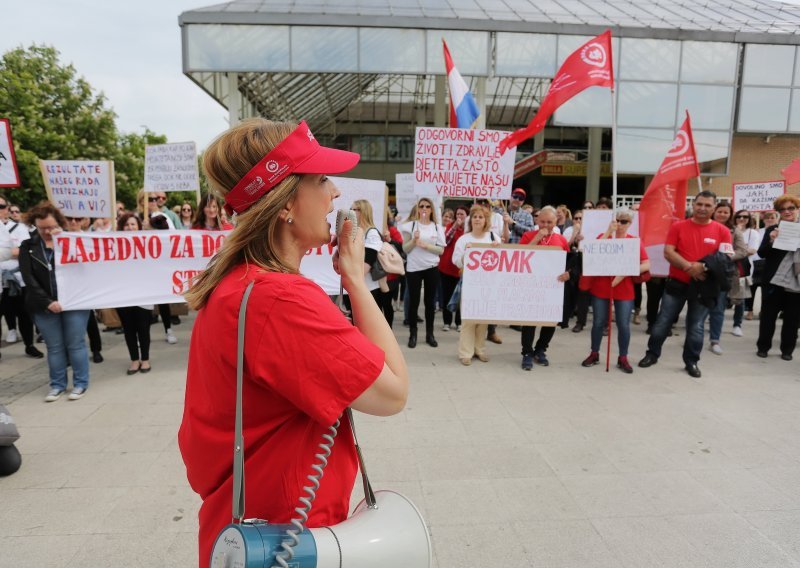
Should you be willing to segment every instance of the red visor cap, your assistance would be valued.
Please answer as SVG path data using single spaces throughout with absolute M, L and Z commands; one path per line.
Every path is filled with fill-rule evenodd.
M 359 162 L 360 155 L 352 152 L 328 148 L 320 145 L 308 128 L 306 122 L 302 121 L 297 128 L 254 166 L 225 197 L 225 207 L 229 214 L 242 213 L 291 174 L 335 174 L 349 171 Z

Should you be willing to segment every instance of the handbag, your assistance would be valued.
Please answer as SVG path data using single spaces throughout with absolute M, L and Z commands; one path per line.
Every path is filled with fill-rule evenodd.
M 0 403 L 0 446 L 10 446 L 20 438 L 20 435 L 16 423 L 5 406 Z
M 746 277 L 751 275 L 752 266 L 748 256 L 743 258 L 736 261 L 735 262 L 739 278 L 740 277 Z
M 403 259 L 392 244 L 386 242 L 382 242 L 381 249 L 377 251 L 377 256 L 370 268 L 370 274 L 373 280 L 378 281 L 389 274 L 402 275 L 406 274 Z

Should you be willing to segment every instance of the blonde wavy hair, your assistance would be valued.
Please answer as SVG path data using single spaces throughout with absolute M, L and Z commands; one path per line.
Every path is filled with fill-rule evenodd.
M 373 210 L 370 202 L 364 199 L 360 199 L 353 202 L 351 210 L 357 209 L 359 225 L 364 231 L 365 233 L 371 228 L 376 227 L 373 217 Z
M 298 273 L 277 252 L 275 237 L 280 221 L 280 213 L 295 195 L 301 175 L 291 174 L 248 209 L 237 216 L 236 225 L 206 269 L 194 282 L 185 297 L 191 308 L 198 310 L 204 306 L 215 289 L 226 275 L 236 266 L 244 262 L 269 272 Z M 296 123 L 274 122 L 259 118 L 246 120 L 225 132 L 212 142 L 203 155 L 203 168 L 206 174 L 211 192 L 223 202 L 227 193 L 267 154 L 296 129 Z

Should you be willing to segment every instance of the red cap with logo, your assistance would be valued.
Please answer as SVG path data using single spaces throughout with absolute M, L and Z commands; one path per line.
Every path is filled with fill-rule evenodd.
M 351 152 L 324 147 L 319 144 L 309 129 L 305 121 L 301 121 L 297 128 L 254 166 L 225 196 L 225 208 L 228 214 L 242 213 L 291 174 L 331 174 L 342 173 L 354 168 L 360 158 L 359 154 Z

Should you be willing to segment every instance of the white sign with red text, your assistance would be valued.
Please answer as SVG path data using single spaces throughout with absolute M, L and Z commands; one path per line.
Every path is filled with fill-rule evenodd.
M 113 218 L 112 208 L 114 204 L 114 171 L 113 162 L 109 161 L 47 160 L 40 160 L 40 167 L 49 199 L 68 217 Z
M 385 225 L 386 187 L 384 181 L 350 178 L 330 177 L 340 194 L 333 202 L 334 211 L 328 215 L 327 220 L 331 225 L 331 236 L 335 230 L 336 213 L 337 209 L 350 209 L 356 200 L 364 199 L 371 203 L 374 223 L 382 235 Z M 333 254 L 335 250 L 332 245 L 328 244 L 308 251 L 301 263 L 300 273 L 313 280 L 329 295 L 338 295 L 340 287 L 340 277 L 333 269 Z
M 147 145 L 145 151 L 144 191 L 151 192 L 197 191 L 200 189 L 196 146 L 194 142 Z
M 10 124 L 8 119 L 0 119 L 0 188 L 20 187 L 20 179 L 13 146 Z
M 498 145 L 511 133 L 502 131 L 452 128 L 416 127 L 414 169 L 414 193 L 418 196 L 478 199 L 510 199 L 514 172 L 516 149 L 511 149 L 501 154 Z
M 775 199 L 786 193 L 786 184 L 784 180 L 778 180 L 776 181 L 744 183 L 733 184 L 733 208 L 735 212 L 742 210 L 754 212 L 773 211 Z
M 554 325 L 562 320 L 564 284 L 557 279 L 565 272 L 566 252 L 557 247 L 534 247 L 523 245 L 478 245 L 469 247 L 465 255 L 461 297 L 461 314 L 462 320 L 504 324 L 543 325 Z
M 54 240 L 58 300 L 65 310 L 94 309 L 185 302 L 182 296 L 193 278 L 203 271 L 223 242 L 228 232 L 187 231 L 126 231 L 106 233 L 60 233 Z

